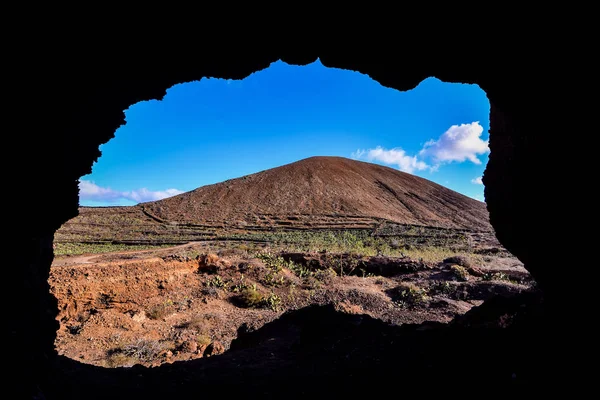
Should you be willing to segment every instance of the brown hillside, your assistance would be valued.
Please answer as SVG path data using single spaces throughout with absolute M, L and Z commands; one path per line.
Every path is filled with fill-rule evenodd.
M 475 230 L 491 230 L 485 203 L 480 202 L 425 179 L 384 166 L 338 157 L 317 156 L 305 159 L 279 167 L 200 188 L 169 198 L 139 205 L 145 212 L 161 221 L 206 226 L 243 226 L 248 228 L 266 226 L 326 227 L 371 225 L 381 219 L 407 224 Z

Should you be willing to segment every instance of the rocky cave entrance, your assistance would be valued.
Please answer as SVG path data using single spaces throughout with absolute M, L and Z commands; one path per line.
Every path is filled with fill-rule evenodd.
M 317 246 L 300 252 L 298 244 L 292 249 L 258 235 L 247 235 L 248 221 L 225 227 L 222 222 L 197 224 L 157 217 L 149 206 L 136 208 L 132 205 L 103 209 L 81 209 L 79 216 L 66 222 L 55 234 L 56 256 L 50 276 L 50 288 L 59 301 L 58 317 L 61 322 L 55 344 L 61 354 L 83 363 L 104 367 L 155 366 L 213 356 L 229 349 L 238 334 L 256 330 L 280 317 L 285 312 L 313 305 L 333 304 L 337 310 L 352 315 L 366 315 L 397 325 L 429 321 L 446 323 L 496 295 L 514 295 L 530 289 L 535 284 L 522 264 L 497 241 L 492 232 L 474 234 L 440 228 L 424 229 L 417 224 L 376 224 L 381 231 L 397 229 L 396 233 L 379 235 L 375 239 L 362 233 L 375 231 L 373 221 L 354 217 L 345 227 L 331 229 L 340 232 L 330 245 L 337 246 L 331 258 L 316 256 Z M 260 215 L 253 229 L 264 233 L 264 222 L 269 221 L 275 231 L 290 231 L 301 217 Z M 96 186 L 87 189 L 111 197 L 117 192 Z M 335 217 L 323 216 L 323 226 L 335 224 Z M 423 249 L 442 247 L 447 246 L 440 253 L 429 253 Z M 120 249 L 128 254 L 99 254 Z M 140 200 L 140 193 L 129 192 L 129 197 Z M 340 248 L 342 242 L 351 244 L 356 248 Z M 406 154 L 397 165 L 412 158 Z M 99 255 L 92 262 L 92 252 Z
M 319 31 L 298 46 L 280 44 L 292 38 L 285 31 L 277 44 L 268 42 L 253 29 L 246 30 L 246 43 L 261 44 L 251 55 L 245 47 L 221 53 L 232 45 L 211 34 L 211 41 L 223 44 L 220 50 L 209 46 L 196 53 L 198 33 L 178 52 L 173 47 L 186 39 L 178 36 L 166 49 L 152 43 L 144 49 L 123 49 L 122 43 L 80 46 L 82 32 L 77 37 L 77 45 L 52 37 L 51 30 L 23 57 L 14 58 L 41 66 L 37 54 L 46 54 L 46 45 L 52 43 L 56 63 L 46 63 L 47 69 L 33 75 L 30 68 L 21 68 L 24 85 L 42 101 L 34 103 L 38 118 L 20 113 L 31 126 L 26 134 L 14 136 L 16 149 L 27 149 L 27 161 L 40 175 L 35 189 L 19 174 L 18 187 L 24 194 L 53 193 L 42 202 L 28 194 L 17 198 L 15 213 L 23 218 L 13 242 L 21 257 L 12 271 L 19 307 L 9 307 L 11 326 L 10 359 L 18 361 L 9 368 L 9 383 L 30 398 L 74 399 L 183 397 L 205 393 L 246 395 L 250 389 L 275 397 L 286 387 L 304 395 L 333 395 L 365 393 L 373 396 L 379 387 L 361 384 L 374 381 L 420 383 L 431 389 L 429 370 L 435 375 L 437 386 L 446 391 L 446 384 L 464 383 L 464 370 L 475 381 L 497 389 L 514 375 L 536 385 L 535 394 L 549 382 L 565 382 L 564 357 L 573 343 L 560 336 L 572 330 L 573 314 L 564 301 L 564 282 L 547 244 L 553 242 L 556 234 L 538 200 L 547 193 L 550 181 L 544 171 L 549 155 L 538 147 L 547 141 L 546 133 L 555 128 L 552 112 L 561 110 L 551 83 L 534 77 L 554 63 L 554 44 L 538 51 L 520 51 L 526 34 L 503 35 L 488 48 L 481 48 L 480 35 L 455 35 L 448 29 L 434 42 L 412 34 L 411 46 L 398 46 L 397 34 L 379 35 L 369 30 L 360 33 L 362 42 L 377 45 L 380 50 L 363 53 L 346 28 L 336 32 L 335 38 Z M 208 76 L 239 80 L 279 59 L 300 66 L 314 61 L 319 56 L 325 66 L 361 71 L 386 86 L 404 91 L 412 89 L 424 78 L 434 76 L 444 81 L 478 84 L 490 99 L 490 158 L 483 177 L 487 205 L 498 240 L 524 263 L 544 291 L 542 321 L 524 312 L 523 303 L 503 304 L 485 302 L 467 323 L 447 330 L 429 326 L 410 327 L 399 333 L 377 324 L 319 309 L 293 315 L 245 339 L 245 350 L 216 357 L 152 368 L 101 369 L 58 356 L 53 346 L 58 324 L 55 318 L 57 305 L 48 287 L 54 232 L 78 213 L 77 179 L 88 173 L 99 155 L 98 146 L 108 141 L 124 120 L 122 110 L 139 101 L 162 98 L 168 87 Z M 495 316 L 506 322 L 519 313 L 519 329 L 497 331 L 482 323 Z M 479 60 L 475 63 L 440 63 L 470 46 Z M 304 331 L 301 341 L 275 350 L 282 337 Z M 105 65 L 104 73 L 97 74 L 98 60 L 118 60 Z M 365 373 L 357 379 L 353 366 Z M 557 196 L 547 196 L 558 207 Z M 567 78 L 558 75 L 560 87 Z M 331 349 L 341 349 L 337 356 L 330 353 Z M 298 380 L 310 383 L 298 388 Z M 398 346 L 410 339 L 410 346 Z M 58 128 L 47 135 L 48 127 Z

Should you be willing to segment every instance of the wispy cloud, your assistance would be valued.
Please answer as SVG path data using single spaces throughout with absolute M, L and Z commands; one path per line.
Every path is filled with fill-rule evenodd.
M 430 168 L 425 162 L 417 160 L 417 156 L 409 156 L 402 148 L 385 149 L 380 146 L 377 147 L 369 150 L 358 150 L 352 153 L 352 157 L 356 159 L 363 158 L 370 161 L 377 161 L 392 165 L 397 165 L 400 170 L 406 172 L 411 173 L 415 171 L 424 170 Z
M 416 171 L 428 170 L 434 172 L 444 163 L 470 161 L 476 164 L 482 164 L 477 156 L 489 152 L 488 141 L 480 139 L 484 128 L 476 121 L 468 124 L 453 125 L 436 140 L 429 140 L 417 154 L 409 155 L 401 148 L 386 149 L 380 146 L 365 150 L 360 149 L 352 153 L 351 157 L 355 159 L 365 159 L 371 161 L 378 161 L 390 165 L 397 165 L 401 171 L 412 173 Z
M 489 146 L 488 141 L 480 138 L 483 132 L 483 128 L 478 121 L 469 124 L 453 125 L 436 140 L 431 140 L 427 142 L 419 153 L 420 157 L 431 158 L 437 163 L 470 161 L 476 164 L 482 164 L 477 156 L 489 152 Z
M 473 178 L 471 181 L 471 183 L 476 184 L 483 185 L 482 178 L 482 176 L 478 176 L 480 177 Z
M 84 180 L 79 180 L 80 200 L 86 200 L 103 202 L 114 203 L 122 199 L 130 200 L 138 203 L 159 200 L 183 193 L 184 192 L 177 189 L 169 189 L 162 191 L 151 191 L 145 188 L 142 188 L 137 190 L 121 192 L 108 188 L 101 187 L 97 185 L 92 181 Z

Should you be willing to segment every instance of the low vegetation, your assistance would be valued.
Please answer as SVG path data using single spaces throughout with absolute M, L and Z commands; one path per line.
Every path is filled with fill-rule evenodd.
M 226 350 L 242 325 L 254 330 L 288 311 L 314 304 L 333 304 L 342 312 L 364 314 L 395 324 L 429 321 L 447 322 L 482 301 L 496 295 L 508 296 L 535 289 L 535 284 L 522 267 L 514 267 L 516 260 L 501 253 L 485 254 L 434 247 L 425 239 L 420 247 L 404 248 L 397 237 L 371 237 L 363 232 L 342 231 L 293 234 L 276 233 L 279 242 L 213 241 L 138 253 L 133 259 L 127 254 L 98 255 L 97 262 L 103 262 L 101 269 L 94 265 L 51 269 L 51 288 L 59 303 L 61 327 L 55 343 L 61 354 L 92 364 L 109 367 L 141 365 L 155 366 L 163 363 L 215 355 Z M 70 307 L 82 294 L 95 300 L 80 305 L 75 314 L 69 314 Z M 303 239 L 319 251 L 298 251 Z M 96 345 L 92 349 L 88 341 L 92 336 Z M 291 245 L 283 243 L 282 238 L 290 239 Z M 121 338 L 116 343 L 109 338 L 117 336 Z M 387 249 L 396 256 L 386 255 Z
M 172 301 L 166 301 L 156 305 L 151 308 L 147 313 L 148 318 L 155 320 L 159 320 L 164 318 L 171 314 L 171 308 L 173 304 Z
M 130 251 L 147 250 L 171 247 L 171 245 L 159 244 L 145 244 L 139 245 L 130 244 L 98 243 L 65 242 L 57 242 L 55 245 L 54 252 L 55 256 L 69 256 L 85 254 L 100 254 L 124 251 Z
M 455 255 L 466 254 L 484 257 L 486 250 L 474 245 L 481 239 L 494 245 L 491 251 L 500 247 L 492 232 L 472 232 L 461 230 L 400 224 L 389 221 L 371 221 L 370 227 L 354 228 L 350 226 L 346 227 L 321 229 L 273 227 L 269 229 L 254 230 L 220 226 L 181 224 L 164 222 L 154 219 L 137 207 L 118 207 L 114 208 L 81 208 L 79 216 L 65 223 L 55 234 L 55 256 L 89 254 L 100 254 L 119 251 L 133 251 L 183 245 L 189 242 L 202 242 L 222 251 L 232 249 L 246 256 L 266 248 L 276 251 L 351 253 L 366 256 L 383 256 L 398 257 L 403 256 L 437 262 Z M 272 216 L 274 220 L 285 220 L 285 216 L 278 217 Z M 475 255 L 475 250 L 483 253 Z
M 497 245 L 495 238 L 483 233 L 385 223 L 369 229 L 276 230 L 270 231 L 224 230 L 164 224 L 124 209 L 107 224 L 100 216 L 101 211 L 87 212 L 88 225 L 72 223 L 56 233 L 55 260 L 61 268 L 52 268 L 50 282 L 53 293 L 59 301 L 61 327 L 55 344 L 61 353 L 84 362 L 107 367 L 141 365 L 154 366 L 167 362 L 212 356 L 227 350 L 240 329 L 256 329 L 286 312 L 315 304 L 334 304 L 341 312 L 371 315 L 392 324 L 417 323 L 425 320 L 446 322 L 485 299 L 498 294 L 509 295 L 534 288 L 534 282 L 523 273 L 513 273 L 518 260 Z M 89 266 L 82 266 L 79 255 L 95 254 L 94 258 L 84 257 Z M 116 231 L 108 225 L 118 221 L 121 228 Z M 74 315 L 69 312 L 77 301 L 79 307 Z M 95 347 L 89 347 L 89 338 L 94 338 Z M 94 299 L 80 304 L 79 298 Z M 109 340 L 116 335 L 121 338 L 116 342 Z
M 395 304 L 402 308 L 407 307 L 415 307 L 426 303 L 430 298 L 427 289 L 419 287 L 413 283 L 407 282 L 403 282 L 398 286 L 388 291 Z

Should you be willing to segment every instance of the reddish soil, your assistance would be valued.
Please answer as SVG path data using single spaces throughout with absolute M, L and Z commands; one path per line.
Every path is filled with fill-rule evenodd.
M 340 157 L 312 157 L 292 163 L 246 176 L 203 187 L 164 200 L 142 203 L 139 207 L 160 221 L 209 227 L 222 226 L 238 226 L 247 229 L 258 229 L 266 227 L 353 228 L 372 228 L 380 219 L 406 224 L 448 228 L 491 231 L 486 205 L 428 180 L 387 167 Z
M 49 282 L 53 294 L 58 298 L 60 327 L 56 341 L 58 353 L 88 364 L 107 367 L 141 365 L 154 366 L 175 361 L 202 358 L 226 351 L 240 332 L 251 332 L 276 319 L 286 311 L 300 309 L 310 305 L 333 305 L 336 310 L 349 314 L 366 315 L 393 325 L 431 321 L 445 323 L 498 294 L 510 296 L 528 290 L 532 284 L 529 275 L 514 258 L 504 255 L 489 255 L 478 265 L 460 271 L 455 265 L 468 265 L 469 260 L 452 260 L 445 263 L 431 264 L 405 258 L 373 257 L 354 258 L 338 254 L 282 254 L 282 259 L 295 261 L 294 268 L 285 263 L 278 273 L 269 261 L 249 257 L 241 252 L 190 258 L 184 255 L 186 251 L 203 249 L 197 243 L 168 249 L 87 256 L 58 258 L 53 265 Z M 270 304 L 266 300 L 247 307 L 239 301 L 244 284 L 246 288 L 254 286 L 263 298 L 279 299 Z

